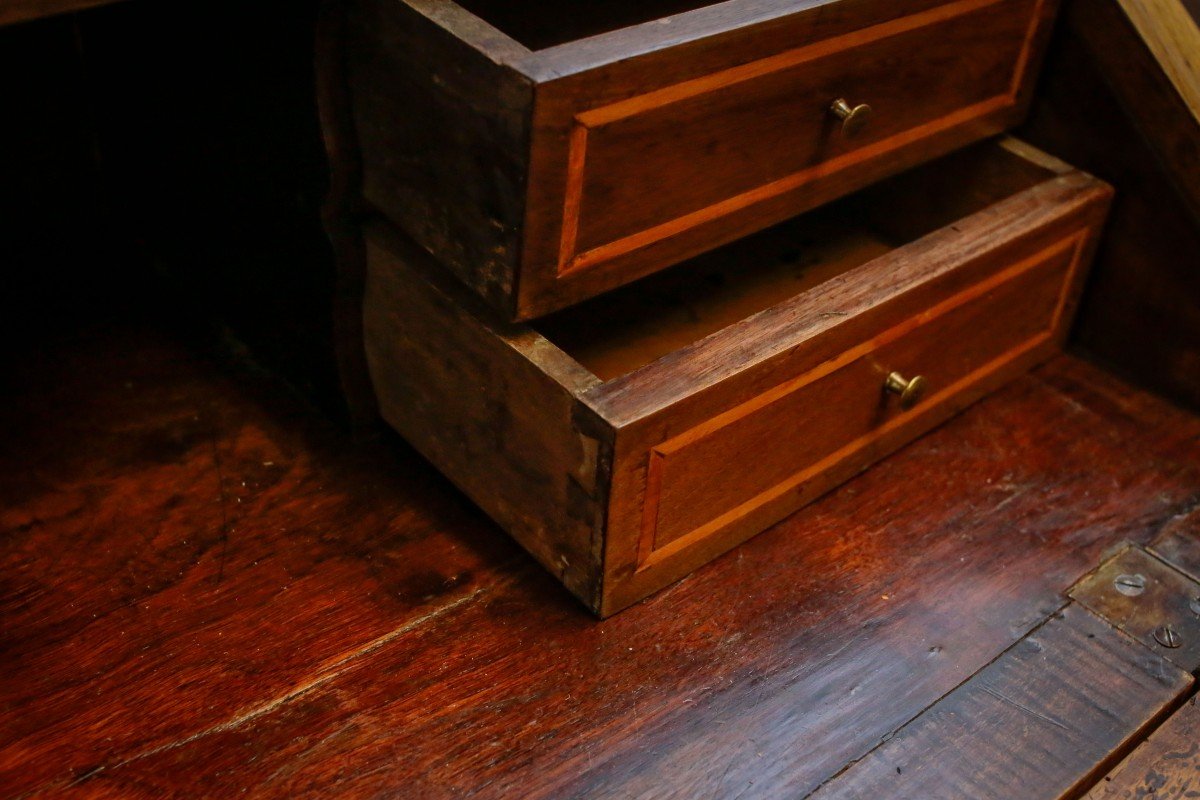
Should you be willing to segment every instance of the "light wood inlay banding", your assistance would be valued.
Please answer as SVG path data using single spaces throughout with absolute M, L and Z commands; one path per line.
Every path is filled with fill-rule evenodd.
M 1038 252 L 821 365 L 712 418 L 652 448 L 648 456 L 642 532 L 639 541 L 639 570 L 647 568 L 719 532 L 792 491 L 801 491 L 807 480 L 861 454 L 896 428 L 911 423 L 913 416 L 948 402 L 988 376 L 1052 340 L 1059 329 L 1089 233 L 1085 230 Z M 852 366 L 867 375 L 890 368 L 885 363 L 873 364 L 873 354 L 909 335 L 931 336 L 935 333 L 921 328 L 975 301 L 988 304 L 987 294 L 1020 280 L 1054 281 L 1055 291 L 1036 332 L 940 387 L 911 413 L 895 413 L 894 407 L 882 412 L 878 421 L 845 444 L 735 505 L 689 531 L 662 537 L 664 491 L 673 469 L 687 449 L 721 434 L 732 426 Z M 839 408 L 828 408 L 829 424 L 834 426 Z M 1010 309 L 986 307 L 982 312 L 1001 314 Z M 787 431 L 780 431 L 779 447 L 786 446 Z M 720 464 L 708 464 L 705 469 L 720 469 Z M 871 392 L 876 386 L 863 385 L 863 391 Z
M 592 188 L 588 172 L 595 138 L 611 127 L 686 102 L 715 96 L 733 86 L 747 93 L 757 92 L 756 80 L 767 79 L 785 70 L 848 53 L 858 57 L 864 50 L 896 37 L 1004 4 L 1009 0 L 963 0 L 836 37 L 582 112 L 575 115 L 570 132 L 558 266 L 559 277 L 573 276 L 649 246 L 794 191 L 923 140 L 982 121 L 1017 105 L 1042 11 L 1043 0 L 1031 4 L 1029 20 L 1021 29 L 1021 43 L 1011 57 L 1011 73 L 998 93 L 930 118 L 917 118 L 912 125 L 848 151 L 839 145 L 817 143 L 829 131 L 823 131 L 825 107 L 817 102 L 805 130 L 797 132 L 798 142 L 813 137 L 804 147 L 817 146 L 818 157 L 803 167 L 689 210 L 653 222 L 631 232 L 590 240 L 583 230 L 589 218 L 587 201 L 602 202 L 588 192 L 605 192 Z M 844 67 L 851 72 L 859 70 L 857 63 Z M 722 124 L 718 114 L 712 124 Z M 931 37 L 943 32 L 931 29 Z

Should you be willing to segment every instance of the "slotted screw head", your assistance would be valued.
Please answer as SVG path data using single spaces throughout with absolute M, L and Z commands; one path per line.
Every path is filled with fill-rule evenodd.
M 1126 596 L 1137 596 L 1144 592 L 1146 584 L 1146 580 L 1144 576 L 1140 574 L 1122 574 L 1115 579 L 1114 584 L 1117 591 Z
M 1182 639 L 1171 624 L 1166 624 L 1157 628 L 1153 634 L 1155 641 L 1165 648 L 1174 649 L 1179 648 L 1182 644 Z
M 1200 597 L 1193 597 L 1189 604 L 1189 608 L 1194 615 L 1200 616 Z

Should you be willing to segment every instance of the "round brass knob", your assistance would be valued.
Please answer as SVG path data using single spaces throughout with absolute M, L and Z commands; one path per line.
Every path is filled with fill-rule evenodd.
M 830 110 L 841 122 L 841 132 L 844 138 L 853 138 L 863 131 L 869 122 L 873 114 L 873 109 L 868 104 L 860 104 L 852 107 L 844 98 L 838 98 L 832 103 Z
M 918 375 L 906 380 L 899 372 L 892 372 L 887 377 L 884 385 L 886 391 L 899 395 L 901 407 L 905 409 L 911 408 L 922 399 L 927 388 L 927 380 L 922 376 Z

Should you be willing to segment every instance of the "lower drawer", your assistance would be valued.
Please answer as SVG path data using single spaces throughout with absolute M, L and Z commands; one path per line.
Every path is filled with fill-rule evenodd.
M 1064 336 L 1090 251 L 1111 195 L 1106 185 L 1012 139 L 981 145 L 686 263 L 664 274 L 532 324 L 499 323 L 407 241 L 381 224 L 369 230 L 369 268 L 365 315 L 368 357 L 382 412 L 391 423 L 598 614 L 608 615 L 662 587 L 766 527 L 1055 351 Z
M 648 558 L 659 559 L 701 539 L 715 535 L 776 502 L 811 493 L 809 484 L 839 462 L 854 460 L 918 409 L 946 402 L 1025 353 L 1046 344 L 1055 333 L 1072 267 L 1077 263 L 1082 236 L 1065 239 L 949 297 L 917 315 L 854 346 L 848 351 L 649 448 L 641 547 Z

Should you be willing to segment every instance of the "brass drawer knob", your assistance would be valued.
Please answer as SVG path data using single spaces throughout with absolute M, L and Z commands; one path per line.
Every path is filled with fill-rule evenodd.
M 901 407 L 907 409 L 912 408 L 924 396 L 927 386 L 925 377 L 918 375 L 906 380 L 899 372 L 892 372 L 887 377 L 884 385 L 886 391 L 899 395 Z
M 869 122 L 873 114 L 873 109 L 868 104 L 860 104 L 852 107 L 844 98 L 838 98 L 831 105 L 831 112 L 841 120 L 841 133 L 846 138 L 855 137 L 863 131 Z

